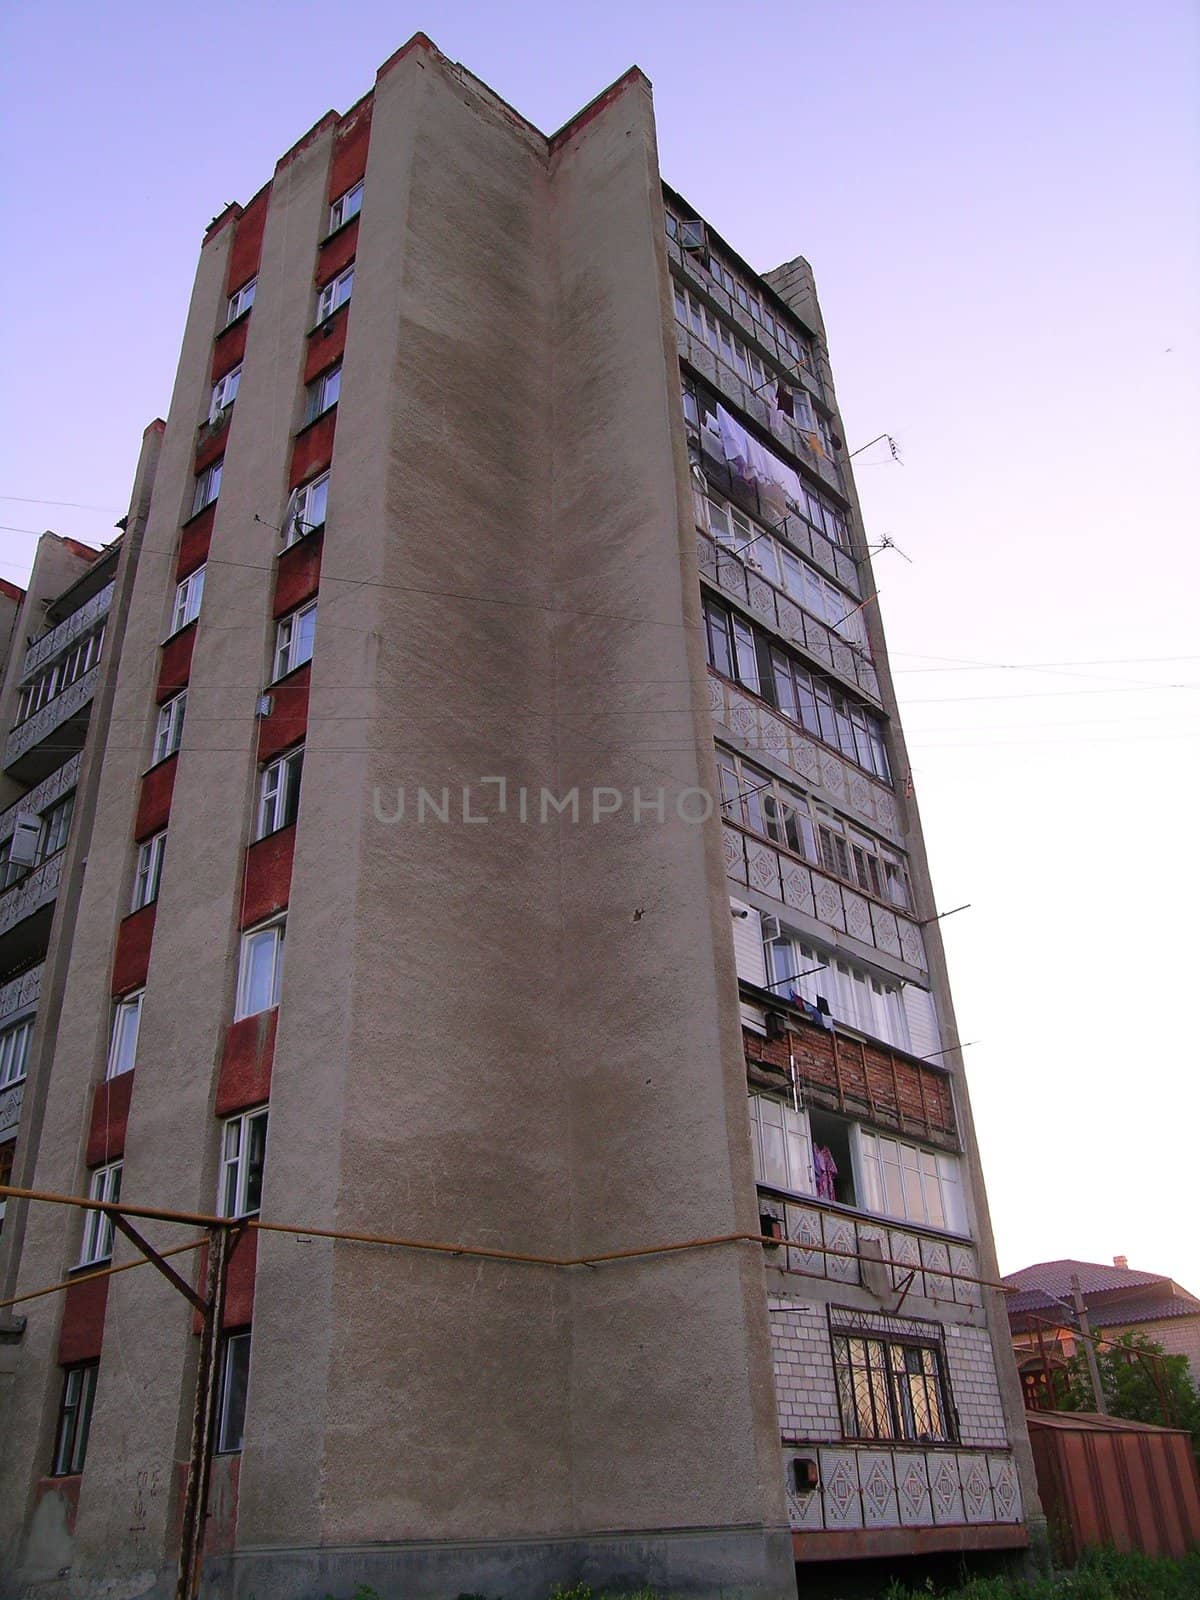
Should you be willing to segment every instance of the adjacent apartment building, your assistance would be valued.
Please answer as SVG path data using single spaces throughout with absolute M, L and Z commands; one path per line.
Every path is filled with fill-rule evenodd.
M 187 1246 L 206 1217 L 241 1218 L 222 1316 L 203 1584 L 208 1595 L 546 1593 L 556 1580 L 766 1597 L 794 1595 L 797 1564 L 1025 1548 L 1041 1523 L 924 852 L 812 274 L 802 258 L 761 277 L 659 176 L 649 83 L 634 69 L 549 139 L 419 34 L 380 69 L 372 93 L 303 136 L 252 201 L 225 209 L 205 232 L 168 421 L 151 432 L 121 546 L 82 565 L 8 672 L 4 761 L 13 837 L 87 776 L 59 855 L 38 843 L 5 896 L 3 994 L 25 1042 L 14 1185 L 183 1217 L 136 1222 L 157 1250 Z M 104 1213 L 12 1198 L 0 1243 L 1 1592 L 80 1597 L 114 1581 L 172 1593 L 191 1452 L 198 1341 L 195 1310 Z M 36 689 L 116 594 L 122 632 L 77 679 Z M 73 899 L 48 922 L 36 877 L 61 858 Z M 97 671 L 109 698 L 86 734 L 78 705 Z

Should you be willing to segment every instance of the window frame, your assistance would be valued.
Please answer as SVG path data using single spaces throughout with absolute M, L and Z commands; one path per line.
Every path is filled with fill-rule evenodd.
M 181 744 L 188 692 L 186 687 L 157 707 L 155 732 L 152 748 L 152 766 L 156 766 L 178 752 Z M 165 746 L 160 752 L 160 744 Z
M 32 1015 L 27 1015 L 0 1028 L 0 1093 L 25 1081 L 27 1076 L 31 1041 L 36 1017 Z
M 968 1236 L 961 1162 L 958 1156 L 878 1129 L 858 1128 L 855 1160 L 861 1176 L 864 1207 L 878 1216 L 945 1233 Z M 920 1212 L 913 1203 L 913 1178 L 920 1197 Z M 896 1160 L 887 1159 L 886 1146 L 896 1147 Z M 894 1168 L 898 1176 L 890 1179 L 888 1169 Z M 936 1198 L 936 1206 L 931 1203 L 931 1195 Z M 894 1208 L 893 1197 L 899 1202 Z
M 219 422 L 224 412 L 234 404 L 240 385 L 244 364 L 240 362 L 213 384 L 208 413 L 208 423 L 211 427 Z
M 285 517 L 283 533 L 283 549 L 287 550 L 304 538 L 324 528 L 327 516 L 328 496 L 331 472 L 327 469 L 293 491 Z M 319 521 L 313 521 L 308 514 L 313 498 L 320 492 L 322 515 Z
M 277 683 L 312 659 L 315 647 L 318 601 L 315 597 L 278 619 L 276 625 L 270 683 Z M 307 638 L 302 624 L 310 615 L 313 619 Z M 299 654 L 306 647 L 308 654 Z
M 105 1074 L 105 1082 L 135 1069 L 145 993 L 145 989 L 141 988 L 119 998 L 114 1001 Z M 128 1045 L 132 1017 L 132 1047 Z M 128 1053 L 128 1065 L 120 1064 Z
M 171 638 L 197 620 L 202 605 L 205 586 L 206 563 L 197 568 L 176 585 L 170 626 L 167 638 Z
M 50 1475 L 56 1477 L 74 1476 L 82 1472 L 85 1462 L 96 1389 L 99 1358 L 65 1367 L 56 1428 Z
M 255 824 L 254 843 L 259 841 L 284 828 L 294 824 L 297 818 L 304 757 L 304 745 L 300 744 L 260 768 Z
M 241 1452 L 244 1443 L 246 1404 L 251 1346 L 251 1330 L 247 1328 L 222 1334 L 219 1362 L 214 1454 L 233 1454 Z M 229 1442 L 230 1425 L 235 1414 L 237 1420 L 236 1443 Z M 239 1375 L 236 1370 L 240 1362 L 242 1369 Z
M 340 398 L 340 387 L 343 362 L 339 359 L 313 378 L 306 386 L 306 397 L 302 431 L 338 405 Z M 328 398 L 330 384 L 334 385 L 333 399 Z
M 806 1110 L 776 1095 L 751 1091 L 748 1096 L 753 1160 L 756 1184 L 772 1190 L 811 1197 L 816 1193 L 813 1159 L 813 1141 Z
M 327 238 L 343 227 L 361 212 L 365 183 L 365 179 L 360 179 L 330 203 Z
M 352 260 L 344 269 L 317 290 L 317 307 L 314 327 L 318 327 L 328 320 L 345 304 L 351 299 L 355 272 L 355 264 Z
M 258 1215 L 261 1209 L 261 1196 L 268 1125 L 269 1104 L 264 1103 L 221 1121 L 217 1215 L 235 1220 Z
M 132 914 L 156 902 L 159 893 L 167 830 L 163 829 L 139 844 L 135 861 L 130 909 Z
M 36 858 L 34 870 L 66 848 L 69 841 L 75 801 L 75 790 L 73 789 L 39 814 L 39 833 L 36 848 Z
M 279 1005 L 286 933 L 286 917 L 277 917 L 254 928 L 245 930 L 240 938 L 234 1021 L 239 1021 L 251 1016 L 261 1015 Z M 272 943 L 269 993 L 270 997 L 265 1004 L 250 1009 L 256 972 L 255 958 L 250 952 L 257 943 L 269 935 Z
M 115 1227 L 109 1213 L 89 1209 L 85 1214 L 84 1228 L 77 1268 L 96 1266 L 111 1260 L 114 1245 Z M 122 1159 L 92 1169 L 88 1192 L 89 1199 L 115 1204 L 119 1201 L 124 1163 Z
M 218 499 L 223 471 L 223 456 L 204 468 L 194 479 L 194 489 L 189 520 L 199 514 Z
M 225 327 L 229 326 L 250 310 L 254 303 L 257 284 L 257 274 L 248 280 L 228 297 L 226 310 Z

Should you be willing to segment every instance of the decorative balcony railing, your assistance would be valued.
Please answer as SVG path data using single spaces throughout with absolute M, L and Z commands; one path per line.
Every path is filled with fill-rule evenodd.
M 0 1027 L 21 1012 L 33 1008 L 40 997 L 44 963 L 32 968 L 0 987 Z
M 969 1526 L 1014 1525 L 1008 1542 L 1021 1545 L 1023 1513 L 1018 1477 L 1011 1452 L 1004 1450 L 928 1449 L 919 1444 L 854 1444 L 789 1447 L 784 1453 L 789 1523 L 793 1533 L 956 1527 L 955 1548 L 973 1548 Z M 819 1486 L 808 1492 L 797 1492 L 792 1464 L 798 1458 L 818 1460 Z M 978 1537 L 980 1547 L 994 1547 L 997 1540 Z
M 0 844 L 13 833 L 19 815 L 40 815 L 76 786 L 82 761 L 82 752 L 72 756 L 40 783 L 33 787 L 16 802 L 0 813 Z
M 22 669 L 22 680 L 29 678 L 41 667 L 69 648 L 75 639 L 90 631 L 111 608 L 115 589 L 115 580 L 96 593 L 82 606 L 34 642 L 26 652 Z
M 747 885 L 825 925 L 925 972 L 927 965 L 920 929 L 911 917 L 873 900 L 787 852 L 727 822 L 723 826 L 723 844 L 727 875 L 737 883 Z
M 5 748 L 5 765 L 10 766 L 74 716 L 95 696 L 101 666 L 97 665 L 48 702 L 35 714 L 15 727 L 9 735 Z
M 0 896 L 0 935 L 6 932 L 57 898 L 66 852 L 60 851 L 36 868 Z
M 779 1218 L 783 1228 L 783 1243 L 767 1249 L 766 1262 L 792 1273 L 850 1285 L 879 1285 L 927 1300 L 970 1306 L 982 1305 L 976 1252 L 972 1243 L 908 1225 L 893 1223 L 811 1198 L 788 1198 L 759 1185 L 760 1212 Z

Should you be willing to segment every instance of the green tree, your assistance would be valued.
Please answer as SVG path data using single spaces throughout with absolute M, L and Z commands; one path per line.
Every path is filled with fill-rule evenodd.
M 1192 1379 L 1186 1356 L 1166 1354 L 1161 1344 L 1141 1334 L 1127 1332 L 1110 1342 L 1102 1337 L 1098 1350 L 1098 1363 L 1107 1406 L 1112 1417 L 1186 1429 L 1192 1435 L 1193 1445 L 1200 1461 L 1200 1395 Z M 1081 1345 L 1067 1367 L 1066 1393 L 1060 1385 L 1058 1405 L 1065 1410 L 1095 1411 L 1095 1405 L 1086 1355 Z

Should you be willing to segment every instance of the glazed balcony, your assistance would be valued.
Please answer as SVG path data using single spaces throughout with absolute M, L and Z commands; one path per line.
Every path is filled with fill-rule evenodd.
M 31 716 L 13 728 L 5 744 L 4 767 L 21 782 L 35 783 L 59 764 L 64 748 L 80 750 L 85 740 L 91 706 L 99 681 L 101 666 L 97 664 L 50 700 Z
M 111 609 L 115 590 L 115 582 L 110 582 L 59 624 L 38 638 L 27 650 L 22 669 L 22 681 L 30 678 L 41 668 L 66 651 L 76 639 L 91 631 Z

